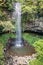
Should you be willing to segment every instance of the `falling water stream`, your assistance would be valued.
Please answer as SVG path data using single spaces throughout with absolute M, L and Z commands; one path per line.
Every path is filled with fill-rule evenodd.
M 16 39 L 15 44 L 16 42 L 15 46 L 17 47 L 19 47 L 24 46 L 20 43 L 22 43 L 21 36 L 21 3 L 17 3 L 19 2 L 15 3 L 15 5 L 13 5 L 15 10 L 13 13 L 13 17 L 15 17 L 16 30 Z

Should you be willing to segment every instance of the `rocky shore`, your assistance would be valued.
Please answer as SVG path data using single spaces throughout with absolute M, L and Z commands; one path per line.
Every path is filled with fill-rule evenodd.
M 6 58 L 6 60 L 5 65 L 29 65 L 30 60 L 36 59 L 36 54 L 32 54 L 31 56 L 10 56 Z

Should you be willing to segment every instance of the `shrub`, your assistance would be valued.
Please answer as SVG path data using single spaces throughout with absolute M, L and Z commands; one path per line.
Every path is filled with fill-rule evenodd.
M 30 61 L 30 64 L 28 65 L 43 65 L 43 40 L 39 39 L 41 40 L 36 41 L 33 45 L 34 46 L 36 51 L 37 51 L 37 56 L 35 60 Z
M 2 10 L 4 9 L 0 8 L 0 20 L 3 20 L 1 21 L 5 20 L 4 21 L 7 20 L 8 20 L 8 16 L 6 12 Z
M 43 55 L 43 40 L 38 40 L 40 41 L 36 41 L 34 44 L 34 46 L 36 50 L 39 55 Z
M 11 31 L 9 32 L 14 31 L 14 25 L 10 22 L 12 21 L 0 21 L 0 31 L 2 32 L 7 31 Z
M 30 61 L 29 65 L 43 65 L 43 63 L 41 62 L 37 59 Z
M 14 25 L 10 22 L 12 21 L 5 21 L 3 24 L 4 28 L 3 31 L 12 31 L 14 29 Z

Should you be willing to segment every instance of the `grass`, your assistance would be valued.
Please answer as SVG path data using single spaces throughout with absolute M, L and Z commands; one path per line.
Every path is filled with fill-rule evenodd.
M 24 35 L 23 33 L 23 38 L 31 44 L 32 44 L 36 41 L 40 39 L 43 39 L 43 36 L 41 36 L 29 33 L 25 33 Z M 7 42 L 7 41 L 11 36 L 11 38 L 15 38 L 15 34 L 10 33 L 8 34 L 4 34 L 0 36 L 0 43 L 1 43 L 5 46 Z
M 23 33 L 23 38 L 31 44 L 33 45 L 35 41 L 37 41 L 41 39 L 43 39 L 43 36 L 34 34 L 29 33 L 25 33 L 24 35 Z

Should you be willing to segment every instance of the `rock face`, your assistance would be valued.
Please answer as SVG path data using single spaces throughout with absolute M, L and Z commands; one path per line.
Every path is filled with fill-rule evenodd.
M 25 30 L 28 30 L 41 33 L 43 32 L 43 20 L 37 20 L 33 22 L 29 22 L 25 24 Z

